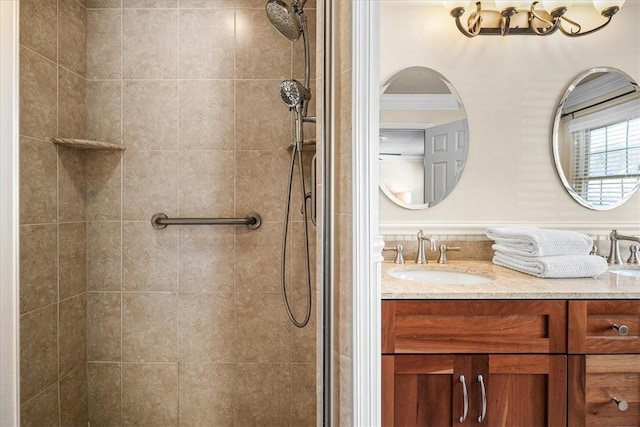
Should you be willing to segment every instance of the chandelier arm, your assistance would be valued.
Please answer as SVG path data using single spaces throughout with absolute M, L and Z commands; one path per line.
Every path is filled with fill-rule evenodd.
M 456 17 L 455 19 L 456 25 L 459 31 L 464 35 L 469 38 L 472 38 L 478 35 L 477 33 L 475 34 L 472 33 L 462 25 L 460 18 L 461 17 Z
M 505 36 L 509 35 L 509 32 L 511 19 L 510 15 L 505 17 L 503 16 L 501 20 L 501 36 Z
M 608 25 L 612 21 L 612 16 L 608 16 L 606 22 L 599 26 L 590 30 L 581 33 L 581 26 L 577 23 L 565 17 L 561 19 L 568 22 L 579 29 L 576 31 L 573 30 L 569 31 L 565 30 L 561 24 L 559 27 L 560 31 L 567 36 L 572 37 L 578 37 L 594 33 L 594 32 L 598 31 Z
M 560 21 L 557 17 L 552 21 L 547 20 L 536 13 L 535 8 L 539 1 L 534 1 L 531 6 L 529 20 L 530 29 L 537 35 L 543 36 L 545 35 L 549 35 L 557 31 L 560 26 Z M 544 27 L 542 31 L 539 30 L 534 21 L 536 19 L 542 22 L 548 26 Z

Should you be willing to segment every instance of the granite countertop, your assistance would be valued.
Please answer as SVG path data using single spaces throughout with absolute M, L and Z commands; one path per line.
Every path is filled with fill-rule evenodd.
M 542 279 L 495 265 L 488 261 L 451 261 L 445 265 L 433 263 L 421 265 L 410 262 L 400 265 L 389 262 L 382 262 L 382 299 L 388 299 L 640 299 L 640 277 L 623 276 L 608 271 L 595 278 L 561 279 Z M 398 269 L 423 269 L 468 272 L 492 278 L 488 283 L 459 285 L 430 284 L 401 279 L 391 276 L 389 272 Z M 640 269 L 640 266 L 616 266 L 609 269 Z

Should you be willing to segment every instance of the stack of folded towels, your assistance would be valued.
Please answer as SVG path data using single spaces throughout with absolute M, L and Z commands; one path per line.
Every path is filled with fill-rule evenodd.
M 600 256 L 588 255 L 593 246 L 593 240 L 588 236 L 577 232 L 541 229 L 533 227 L 491 227 L 486 230 L 486 236 L 496 242 L 492 247 L 495 251 L 492 263 L 541 278 L 569 278 L 594 277 L 607 271 L 608 266 L 606 260 Z

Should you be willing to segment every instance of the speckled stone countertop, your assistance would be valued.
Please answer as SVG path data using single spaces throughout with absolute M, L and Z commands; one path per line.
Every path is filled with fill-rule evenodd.
M 400 265 L 389 262 L 382 262 L 382 299 L 388 299 L 640 299 L 640 277 L 633 277 L 607 272 L 595 278 L 561 279 L 542 279 L 495 265 L 488 261 L 451 261 L 445 265 L 433 263 L 421 265 L 410 262 Z M 491 281 L 481 284 L 451 285 L 422 283 L 393 277 L 389 272 L 398 269 L 422 269 L 455 271 L 472 273 L 490 277 Z M 617 266 L 609 269 L 640 269 L 640 267 Z

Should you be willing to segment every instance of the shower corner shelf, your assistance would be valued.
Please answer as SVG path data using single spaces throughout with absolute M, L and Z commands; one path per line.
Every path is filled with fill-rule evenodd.
M 101 150 L 120 151 L 125 150 L 126 147 L 118 144 L 99 141 L 81 139 L 65 138 L 52 138 L 51 140 L 54 144 L 70 148 L 85 150 Z

